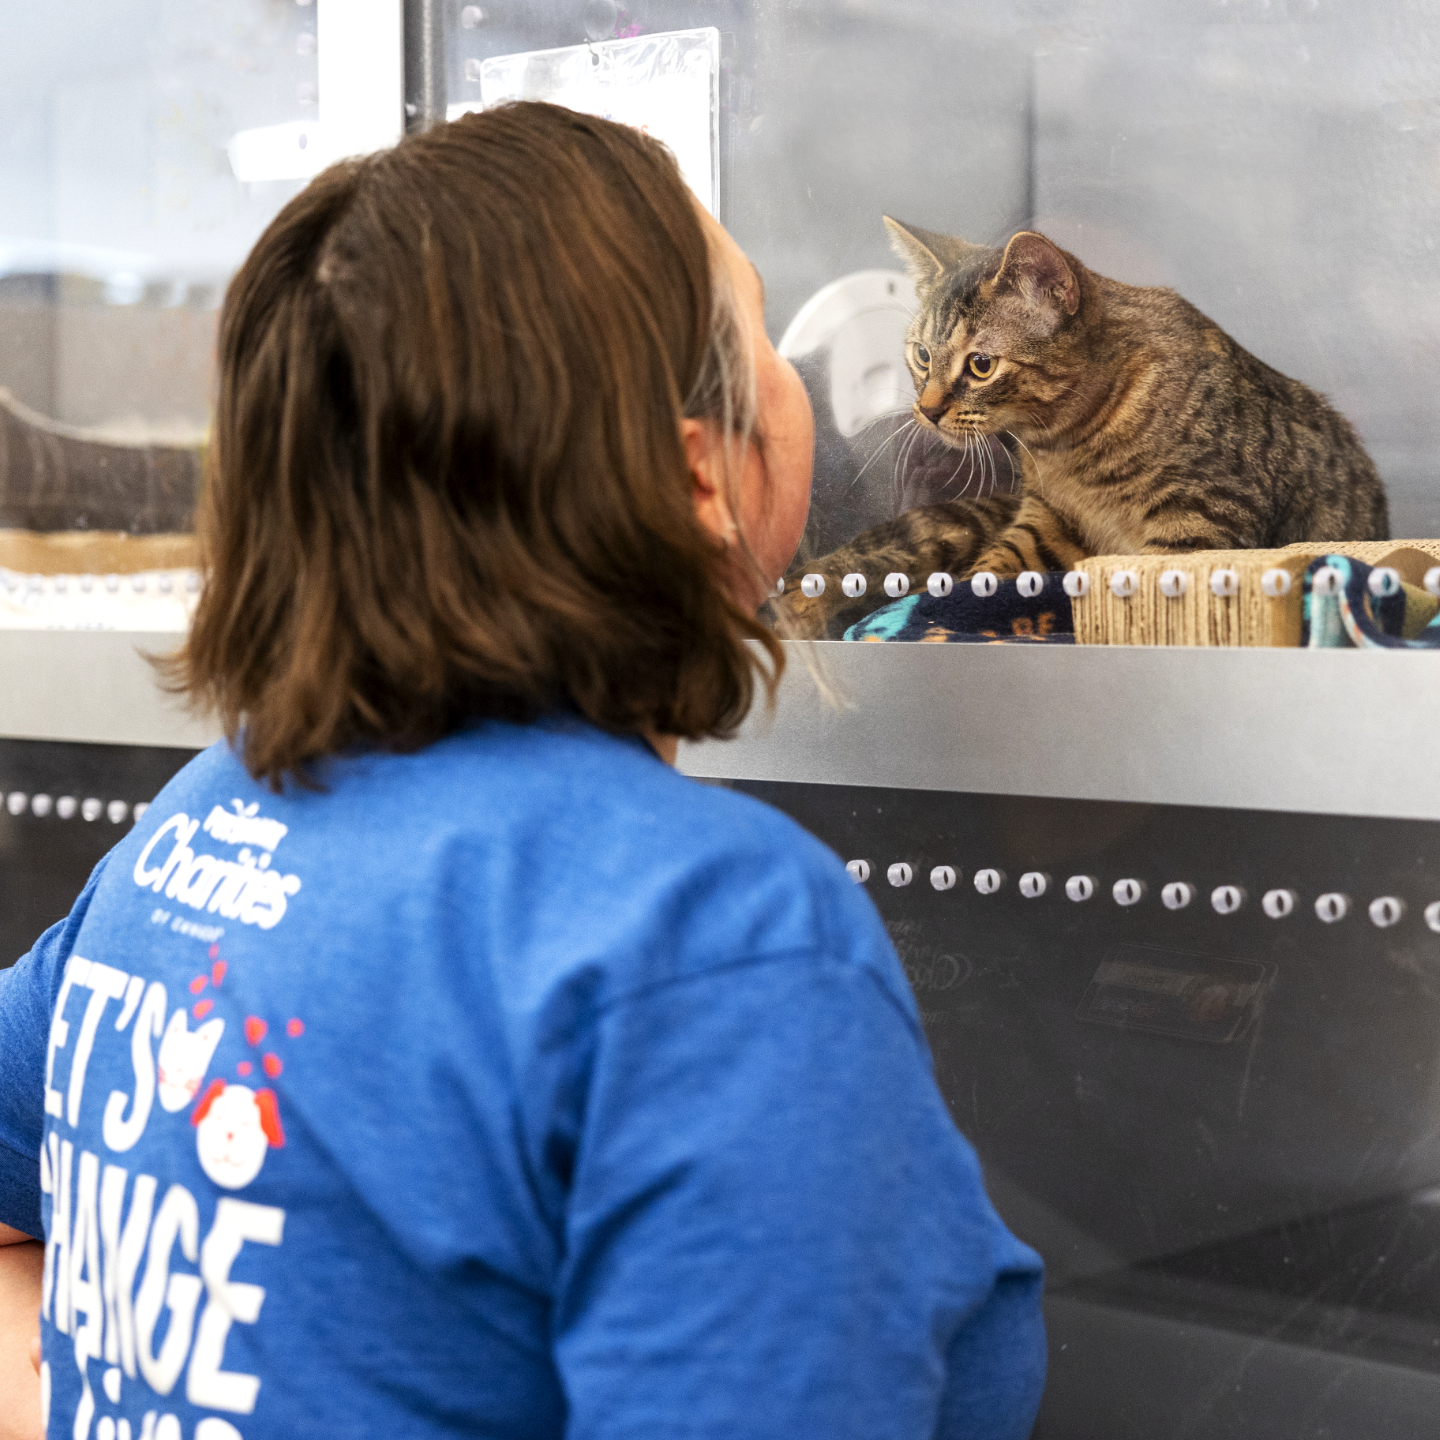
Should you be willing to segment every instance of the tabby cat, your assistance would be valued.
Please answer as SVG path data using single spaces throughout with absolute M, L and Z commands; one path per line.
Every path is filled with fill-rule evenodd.
M 1383 485 L 1352 427 L 1320 394 L 1264 365 L 1173 290 L 1131 286 L 1100 276 L 1039 234 L 1022 230 L 1001 249 L 976 245 L 884 218 L 894 246 L 916 282 L 920 304 L 907 335 L 906 358 L 916 387 L 915 421 L 953 447 L 998 434 L 1014 445 L 1024 474 L 1020 495 L 923 507 L 863 533 L 828 556 L 796 566 L 775 606 L 787 634 L 837 636 L 852 619 L 884 602 L 883 575 L 894 569 L 922 586 L 930 570 L 1017 572 L 1066 570 L 1085 556 L 1280 546 L 1302 540 L 1386 539 L 1389 523 Z M 867 575 L 867 596 L 859 602 L 844 597 L 838 580 L 849 571 Z M 811 600 L 800 593 L 799 577 L 809 570 L 827 576 L 825 596 Z

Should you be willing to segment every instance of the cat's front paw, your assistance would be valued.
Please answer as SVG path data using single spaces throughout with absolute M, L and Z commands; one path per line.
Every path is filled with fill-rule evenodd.
M 1014 578 L 1026 568 L 1008 548 L 993 548 L 982 553 L 980 557 L 957 578 L 968 579 L 978 572 L 987 571 L 1003 578 Z
M 827 595 L 814 598 L 806 596 L 800 591 L 801 575 L 786 578 L 786 588 L 782 595 L 771 598 L 762 612 L 762 616 L 767 614 L 778 634 L 787 639 L 822 639 L 826 637 L 834 601 Z

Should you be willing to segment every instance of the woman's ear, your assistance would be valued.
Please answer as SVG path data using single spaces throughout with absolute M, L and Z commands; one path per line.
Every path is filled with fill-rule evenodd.
M 722 545 L 729 546 L 737 527 L 727 499 L 725 483 L 726 449 L 719 427 L 710 421 L 686 418 L 681 420 L 681 436 L 692 481 L 694 504 L 698 518 Z

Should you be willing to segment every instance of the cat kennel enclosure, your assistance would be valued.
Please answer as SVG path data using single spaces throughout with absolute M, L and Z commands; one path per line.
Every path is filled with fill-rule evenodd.
M 1117 279 L 1174 286 L 1265 360 L 1325 391 L 1356 424 L 1388 483 L 1395 535 L 1440 535 L 1430 471 L 1440 162 L 1433 55 L 1416 7 L 1275 0 L 990 6 L 752 0 L 444 0 L 221 0 L 182 11 L 154 0 L 12 9 L 3 102 L 14 143 L 0 160 L 0 667 L 0 934 L 7 963 L 68 907 L 92 864 L 209 732 L 163 699 L 138 651 L 162 649 L 186 623 L 195 453 L 203 441 L 217 295 L 254 235 L 327 155 L 375 147 L 411 126 L 514 95 L 542 95 L 648 126 L 671 143 L 698 195 L 729 225 L 767 279 L 771 325 L 809 384 L 819 425 L 810 549 L 817 555 L 899 508 L 1008 480 L 1001 468 L 960 471 L 897 436 L 909 392 L 899 352 L 909 285 L 886 248 L 881 213 L 992 243 L 1030 224 Z M 1440 786 L 1425 750 L 1440 683 L 1427 655 L 1340 651 L 891 644 L 817 646 L 829 700 L 797 651 L 774 720 L 757 713 L 737 743 L 684 748 L 682 767 L 778 804 L 854 864 L 890 928 L 920 1003 L 947 1103 L 982 1158 L 1000 1212 L 1048 1261 L 1051 1376 L 1037 1435 L 1343 1436 L 1440 1434 L 1440 1006 L 1440 940 L 1426 914 L 1440 896 Z

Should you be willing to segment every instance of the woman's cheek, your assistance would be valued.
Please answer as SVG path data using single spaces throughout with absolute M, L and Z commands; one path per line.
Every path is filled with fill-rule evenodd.
M 808 513 L 814 453 L 814 421 L 805 385 L 792 365 L 767 347 L 756 355 L 758 426 L 764 437 L 763 446 L 752 447 L 742 480 L 741 521 L 753 555 L 767 580 L 766 589 L 785 572 L 800 543 Z
M 781 361 L 785 374 L 785 383 L 790 392 L 787 409 L 793 420 L 784 458 L 786 473 L 780 480 L 784 492 L 780 507 L 784 516 L 786 534 L 781 539 L 782 556 L 781 569 L 788 564 L 799 544 L 808 513 L 814 465 L 814 422 L 807 391 L 799 375 L 788 361 Z

